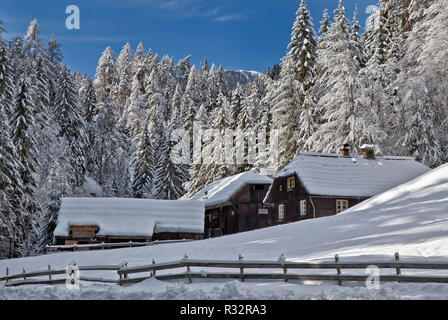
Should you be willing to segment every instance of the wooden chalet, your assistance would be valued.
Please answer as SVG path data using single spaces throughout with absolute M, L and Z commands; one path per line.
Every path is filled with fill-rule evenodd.
M 374 146 L 366 145 L 362 147 L 363 155 L 350 155 L 349 145 L 345 145 L 338 154 L 303 153 L 283 169 L 273 176 L 274 180 L 264 200 L 265 207 L 269 210 L 268 224 L 273 225 L 313 218 L 335 215 L 369 198 L 409 181 L 431 169 L 411 158 L 386 156 L 380 157 L 375 156 Z
M 203 201 L 205 205 L 205 232 L 204 234 L 206 238 L 214 237 L 262 228 L 268 226 L 267 213 L 269 212 L 263 208 L 263 200 L 272 182 L 271 178 L 261 174 L 255 169 L 214 182 L 207 186 L 190 199 L 195 200 Z
M 56 227 L 54 232 L 56 245 L 86 244 L 128 242 L 147 242 L 157 240 L 202 239 L 204 231 L 204 205 L 202 201 L 174 200 L 122 199 L 117 198 L 62 198 Z

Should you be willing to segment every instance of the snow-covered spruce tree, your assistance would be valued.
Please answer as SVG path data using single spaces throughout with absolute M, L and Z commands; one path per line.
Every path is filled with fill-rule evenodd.
M 64 138 L 68 143 L 68 148 L 67 152 L 69 156 L 68 161 L 70 164 L 73 174 L 71 175 L 72 179 L 69 183 L 74 188 L 80 187 L 84 182 L 84 176 L 86 172 L 86 152 L 88 139 L 79 101 L 78 89 L 75 85 L 73 76 L 69 69 L 65 68 L 59 76 L 57 84 L 57 91 L 55 101 L 54 121 L 57 123 L 59 130 L 58 136 Z
M 448 27 L 445 22 L 448 17 L 448 3 L 441 1 L 433 3 L 428 9 L 422 11 L 423 16 L 411 14 L 420 19 L 413 21 L 413 31 L 408 34 L 404 47 L 404 55 L 400 62 L 401 71 L 394 84 L 397 94 L 396 108 L 404 115 L 404 121 L 409 121 L 410 117 L 415 115 L 417 106 L 426 112 L 419 111 L 421 119 L 431 125 L 431 129 L 435 135 L 435 139 L 441 146 L 446 146 L 448 142 L 446 132 L 447 128 L 448 108 L 447 100 L 448 92 L 448 86 L 446 82 L 439 79 L 448 79 L 448 68 L 444 62 L 448 56 L 448 47 L 445 35 Z M 427 138 L 421 145 L 428 143 L 425 152 L 432 153 L 434 156 L 425 156 L 428 165 L 442 164 L 446 159 L 435 159 L 435 146 L 430 144 L 431 138 Z M 404 124 L 401 129 L 396 130 L 396 137 L 400 138 L 407 134 L 410 134 L 408 125 Z M 429 116 L 432 120 L 425 120 L 425 115 Z M 424 141 L 424 134 L 420 140 Z M 405 153 L 411 155 L 410 150 Z M 426 135 L 431 132 L 427 131 Z
M 34 93 L 30 83 L 25 77 L 23 73 L 17 84 L 14 100 L 14 107 L 11 124 L 11 134 L 12 140 L 16 148 L 17 161 L 21 164 L 18 173 L 22 186 L 19 197 L 14 202 L 14 209 L 16 213 L 16 219 L 14 223 L 16 227 L 14 237 L 15 242 L 14 251 L 15 256 L 29 255 L 35 247 L 41 209 L 39 205 L 34 199 L 37 185 L 36 176 L 38 165 L 37 143 L 32 134 L 32 129 L 35 124 L 33 115 L 34 103 L 32 97 Z
M 193 65 L 190 70 L 189 78 L 187 84 L 182 100 L 181 105 L 181 118 L 184 122 L 184 130 L 189 134 L 191 144 L 189 149 L 192 150 L 193 144 L 193 124 L 195 116 L 200 104 L 201 98 L 198 85 L 198 74 L 196 71 L 196 67 Z
M 117 121 L 115 112 L 116 108 L 113 102 L 110 98 L 106 98 L 104 102 L 99 104 L 99 113 L 95 122 L 94 133 L 94 142 L 90 149 L 91 149 L 94 166 L 90 176 L 95 179 L 104 191 L 106 196 L 117 196 L 118 190 L 114 190 L 113 183 L 117 177 L 115 177 L 127 171 L 120 167 L 120 163 L 118 161 L 124 150 L 122 150 L 120 133 L 117 128 Z
M 132 80 L 131 93 L 129 105 L 128 109 L 125 114 L 121 121 L 126 122 L 131 136 L 134 136 L 138 134 L 142 121 L 142 119 L 145 119 L 148 107 L 144 82 L 144 78 L 145 68 L 143 67 L 138 69 Z
M 391 35 L 390 31 L 387 26 L 387 18 L 385 10 L 382 5 L 377 13 L 372 15 L 372 20 L 365 33 L 365 45 L 367 58 L 368 60 L 375 59 L 378 64 L 384 64 L 387 60 L 391 42 Z
M 181 118 L 182 109 L 181 111 L 182 98 L 182 94 L 180 85 L 178 84 L 174 92 L 173 96 L 171 100 L 170 112 L 169 117 L 170 115 L 170 123 L 173 124 L 180 122 L 182 123 Z
M 302 147 L 297 144 L 297 138 L 295 135 L 298 130 L 300 110 L 304 99 L 304 93 L 312 87 L 314 81 L 317 44 L 316 40 L 316 36 L 309 12 L 306 7 L 306 2 L 302 0 L 299 8 L 296 14 L 296 20 L 293 25 L 289 50 L 281 65 L 282 69 L 280 74 L 280 78 L 277 84 L 270 88 L 275 90 L 270 101 L 273 105 L 272 115 L 273 127 L 278 130 L 280 139 L 278 152 L 279 156 L 280 167 L 282 167 L 291 161 L 298 150 Z
M 17 82 L 23 71 L 24 67 L 24 62 L 23 64 L 24 59 L 23 50 L 23 38 L 20 36 L 15 36 L 9 43 L 9 49 L 11 60 L 11 67 L 14 72 L 14 83 L 18 83 Z
M 62 69 L 62 64 L 63 56 L 61 48 L 61 44 L 60 44 L 55 36 L 52 36 L 48 44 L 47 53 L 48 60 L 49 64 L 49 69 L 50 73 L 48 81 L 49 87 L 49 105 L 53 107 L 54 103 L 56 94 L 56 87 L 57 77 L 60 73 Z
M 205 186 L 205 165 L 202 156 L 205 153 L 201 153 L 205 147 L 205 142 L 202 136 L 204 130 L 210 129 L 211 121 L 210 116 L 207 111 L 205 104 L 203 103 L 195 117 L 196 124 L 200 126 L 197 129 L 200 135 L 199 140 L 194 141 L 193 146 L 194 150 L 193 151 L 197 156 L 197 158 L 193 158 L 193 163 L 189 166 L 187 165 L 189 176 L 189 180 L 184 183 L 184 189 L 187 191 L 184 197 L 188 198 L 192 196 Z
M 19 197 L 22 189 L 19 170 L 23 170 L 17 160 L 16 149 L 10 137 L 11 132 L 8 117 L 11 113 L 10 107 L 13 100 L 13 90 L 12 79 L 13 73 L 9 65 L 8 53 L 6 47 L 6 43 L 0 39 L 0 208 L 1 212 L 0 217 L 0 240 L 13 239 L 15 229 L 14 222 L 16 219 L 14 209 L 14 203 Z
M 191 57 L 191 55 L 189 55 L 183 59 L 181 59 L 178 63 L 176 67 L 175 74 L 179 82 L 180 88 L 182 88 L 182 90 L 184 90 L 187 84 L 189 75 L 190 73 L 191 65 L 190 61 Z
M 236 130 L 238 126 L 239 120 L 243 106 L 244 93 L 243 92 L 240 84 L 237 84 L 237 86 L 234 90 L 232 94 L 231 104 L 230 106 L 229 123 L 230 127 L 232 130 Z
M 155 164 L 156 162 L 154 177 L 154 194 L 155 198 L 160 199 L 174 200 L 179 198 L 184 195 L 185 191 L 183 188 L 183 183 L 187 181 L 186 172 L 184 167 L 177 155 L 172 153 L 174 142 L 170 140 L 169 135 L 168 137 L 169 131 L 164 127 L 161 113 L 160 116 L 159 121 L 157 121 L 155 131 L 156 135 L 155 156 Z
M 369 110 L 368 105 L 369 101 L 358 77 L 359 65 L 353 62 L 356 56 L 356 51 L 352 46 L 349 23 L 346 17 L 342 1 L 339 1 L 338 7 L 335 11 L 335 21 L 326 34 L 322 37 L 323 41 L 319 44 L 319 57 L 317 63 L 319 74 L 316 84 L 317 92 L 319 98 L 318 103 L 323 113 L 321 126 L 309 140 L 307 144 L 312 151 L 325 152 L 335 152 L 340 145 L 347 143 L 351 145 L 353 152 L 359 152 L 360 145 L 367 143 L 381 145 L 383 135 L 373 114 Z
M 218 73 L 214 64 L 213 63 L 208 73 L 207 78 L 205 82 L 206 86 L 204 89 L 205 89 L 205 95 L 204 97 L 208 113 L 212 112 L 216 105 L 215 105 L 218 93 L 219 93 L 218 84 Z M 187 88 L 186 91 L 187 93 Z
M 118 74 L 115 58 L 115 54 L 111 48 L 107 47 L 100 58 L 96 72 L 94 83 L 97 95 L 98 102 L 103 102 L 107 97 L 111 98 L 115 98 L 117 91 L 117 87 L 119 79 Z
M 211 138 L 205 145 L 203 155 L 205 157 L 204 161 L 205 165 L 203 167 L 205 178 L 207 184 L 225 177 L 231 174 L 228 167 L 228 163 L 226 163 L 226 151 L 232 151 L 230 150 L 226 150 L 226 139 L 225 141 L 226 131 L 229 127 L 229 113 L 230 105 L 223 92 L 219 92 L 216 104 L 216 108 L 212 111 L 211 118 L 211 127 L 215 129 Z
M 282 63 L 282 69 L 280 77 L 276 86 L 274 86 L 273 100 L 272 119 L 273 128 L 279 131 L 278 155 L 279 159 L 279 167 L 282 167 L 292 161 L 296 151 L 302 146 L 298 146 L 295 138 L 295 134 L 298 130 L 298 121 L 302 103 L 303 101 L 303 91 L 301 83 L 296 79 L 294 69 L 289 60 L 285 58 Z
M 355 55 L 356 60 L 361 68 L 365 67 L 367 60 L 365 52 L 364 43 L 364 41 L 360 33 L 362 28 L 360 24 L 358 19 L 359 13 L 357 8 L 355 9 L 351 28 L 351 35 L 356 56 Z
M 46 187 L 49 190 L 48 195 L 48 200 L 45 204 L 43 210 L 44 211 L 43 222 L 39 235 L 39 243 L 38 252 L 44 252 L 47 245 L 50 245 L 54 243 L 54 231 L 56 227 L 58 214 L 60 207 L 62 196 L 72 196 L 72 191 L 67 181 L 67 177 L 60 166 L 59 161 L 55 161 L 50 171 L 50 175 Z
M 154 159 L 154 150 L 149 133 L 148 124 L 149 126 L 149 115 L 142 124 L 141 130 L 135 139 L 135 147 L 132 164 L 133 170 L 133 176 L 132 189 L 133 197 L 138 198 L 153 198 L 152 190 L 153 184 L 155 160 Z
M 413 83 L 406 96 L 402 102 L 405 114 L 406 123 L 403 131 L 404 135 L 399 141 L 406 154 L 411 156 L 430 167 L 436 167 L 443 163 L 446 159 L 441 145 L 434 131 L 433 126 L 434 113 L 428 95 L 428 90 L 424 83 Z
M 305 0 L 301 0 L 300 6 L 296 14 L 296 19 L 293 26 L 291 36 L 291 40 L 288 46 L 289 51 L 287 57 L 297 80 L 303 85 L 305 91 L 309 89 L 312 85 L 312 81 L 314 76 L 314 67 L 316 60 L 317 39 L 310 13 L 307 9 Z
M 122 49 L 118 57 L 117 62 L 118 84 L 117 94 L 117 98 L 115 102 L 118 104 L 118 115 L 120 119 L 123 114 L 127 108 L 126 108 L 131 92 L 133 69 L 133 64 L 134 58 L 131 49 L 130 45 L 131 44 L 127 43 Z
M 324 9 L 323 13 L 323 17 L 320 23 L 319 33 L 322 35 L 326 33 L 331 25 L 330 16 L 328 13 L 328 9 Z

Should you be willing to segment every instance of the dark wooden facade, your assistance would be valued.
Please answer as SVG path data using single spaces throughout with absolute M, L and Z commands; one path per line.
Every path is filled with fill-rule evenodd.
M 269 208 L 268 225 L 272 226 L 274 225 L 334 215 L 338 213 L 337 210 L 338 200 L 347 204 L 347 209 L 369 198 L 338 196 L 333 196 L 311 195 L 309 194 L 296 174 L 278 178 L 273 181 L 272 188 L 269 197 L 264 205 Z M 280 208 L 278 207 L 283 206 L 283 217 L 281 217 Z M 301 201 L 304 201 L 304 210 L 301 210 Z M 290 178 L 290 183 L 287 182 Z
M 97 236 L 98 226 L 71 226 L 68 237 L 58 236 L 55 237 L 55 244 L 58 245 L 89 244 L 103 243 L 120 243 L 132 241 L 133 242 L 149 242 L 157 240 L 180 240 L 185 239 L 198 240 L 203 239 L 203 234 L 190 233 L 172 232 L 174 233 L 168 232 L 154 233 L 152 237 L 148 236 Z
M 208 238 L 248 231 L 269 226 L 268 221 L 268 214 L 264 214 L 260 213 L 259 209 L 263 209 L 263 200 L 269 188 L 270 184 L 247 184 L 233 195 L 228 202 L 214 206 L 205 207 L 205 237 Z

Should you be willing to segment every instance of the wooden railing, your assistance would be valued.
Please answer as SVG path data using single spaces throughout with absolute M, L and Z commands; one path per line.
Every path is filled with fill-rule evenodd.
M 401 282 L 448 283 L 448 266 L 448 262 L 408 261 L 400 261 L 398 252 L 391 261 L 374 260 L 367 262 L 351 262 L 347 261 L 341 262 L 336 254 L 334 261 L 318 262 L 297 262 L 287 261 L 283 255 L 276 261 L 254 261 L 246 260 L 240 255 L 238 260 L 201 260 L 191 259 L 186 256 L 180 260 L 170 262 L 156 263 L 153 259 L 152 264 L 144 266 L 128 267 L 127 262 L 111 266 L 83 266 L 77 267 L 82 274 L 79 278 L 80 281 L 87 281 L 111 283 L 115 283 L 120 285 L 137 283 L 153 277 L 159 280 L 185 280 L 191 283 L 195 279 L 237 279 L 241 281 L 250 280 L 281 280 L 287 282 L 291 280 L 304 281 L 335 281 L 340 284 L 347 281 L 367 281 L 371 274 L 346 274 L 345 270 L 360 270 L 374 267 L 381 271 L 378 280 L 382 282 L 396 281 Z M 25 272 L 9 276 L 9 269 L 6 276 L 0 277 L 0 281 L 6 281 L 6 286 L 15 286 L 31 284 L 54 284 L 67 282 L 67 269 L 53 270 L 49 265 L 47 270 L 35 272 Z M 119 279 L 108 279 L 83 276 L 85 271 L 116 271 Z M 402 269 L 423 270 L 432 270 L 447 271 L 444 275 L 434 275 L 434 271 L 431 275 L 402 275 Z M 193 268 L 238 269 L 240 272 L 217 272 L 213 269 L 210 273 L 203 270 L 192 270 Z M 305 273 L 295 273 L 290 270 L 329 270 L 326 274 L 309 272 Z M 184 267 L 187 271 L 180 271 L 169 273 L 159 273 L 162 271 L 179 269 Z M 52 279 L 52 276 L 66 274 L 66 278 Z M 42 277 L 47 275 L 49 279 L 28 279 L 34 277 Z M 258 269 L 258 272 L 248 273 L 247 269 Z M 275 270 L 268 272 L 260 272 L 267 269 Z M 390 269 L 389 274 L 381 272 Z M 134 274 L 137 277 L 129 277 Z
M 45 251 L 47 253 L 51 252 L 64 251 L 77 251 L 78 249 L 101 250 L 107 249 L 126 248 L 138 247 L 147 246 L 154 246 L 164 244 L 180 243 L 185 242 L 190 242 L 195 240 L 186 239 L 181 240 L 158 240 L 150 242 L 136 242 L 128 241 L 130 242 L 110 243 L 106 243 L 102 242 L 102 243 L 87 244 L 59 245 L 47 245 Z

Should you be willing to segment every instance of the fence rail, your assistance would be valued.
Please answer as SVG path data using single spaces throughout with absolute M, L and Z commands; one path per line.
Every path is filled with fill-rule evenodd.
M 181 240 L 158 240 L 151 242 L 136 242 L 128 241 L 130 242 L 110 243 L 99 243 L 89 244 L 57 245 L 47 245 L 46 250 L 45 248 L 46 253 L 50 252 L 63 251 L 82 249 L 97 250 L 105 249 L 128 248 L 133 247 L 152 246 L 164 244 L 168 244 L 188 242 L 195 241 L 188 239 L 183 239 Z
M 448 262 L 400 261 L 398 252 L 392 261 L 373 260 L 368 262 L 353 262 L 347 261 L 341 262 L 337 254 L 334 261 L 318 262 L 297 262 L 287 261 L 283 255 L 276 261 L 254 260 L 246 260 L 240 255 L 238 260 L 204 260 L 190 259 L 187 255 L 182 259 L 170 262 L 156 263 L 153 259 L 152 264 L 144 266 L 128 267 L 127 260 L 118 265 L 78 266 L 74 262 L 70 266 L 76 266 L 76 270 L 83 271 L 115 271 L 119 279 L 110 279 L 99 277 L 87 277 L 83 275 L 78 277 L 78 281 L 85 281 L 111 283 L 122 285 L 137 283 L 153 277 L 159 280 L 186 280 L 191 283 L 194 279 L 237 279 L 241 281 L 250 280 L 282 280 L 286 282 L 291 280 L 304 281 L 336 281 L 340 284 L 347 281 L 367 281 L 370 275 L 350 274 L 342 274 L 342 270 L 359 270 L 374 266 L 380 269 L 392 269 L 394 274 L 380 275 L 379 280 L 383 282 L 438 283 L 448 283 Z M 31 272 L 26 272 L 10 275 L 8 268 L 5 276 L 0 277 L 0 281 L 6 281 L 5 286 L 15 286 L 35 284 L 60 284 L 66 282 L 67 277 L 55 279 L 51 277 L 63 274 L 71 276 L 66 269 L 53 270 L 49 265 L 47 270 Z M 446 275 L 402 275 L 402 269 L 425 270 L 447 270 Z M 290 270 L 335 270 L 335 274 L 300 274 L 288 272 Z M 239 272 L 223 272 L 192 271 L 192 268 L 239 269 Z M 278 271 L 270 272 L 248 273 L 246 269 L 258 269 L 262 270 L 273 269 Z M 174 273 L 159 274 L 158 271 L 173 270 Z M 49 276 L 48 279 L 30 279 L 30 278 Z M 186 271 L 174 270 L 185 267 Z M 132 278 L 128 275 L 138 275 Z

